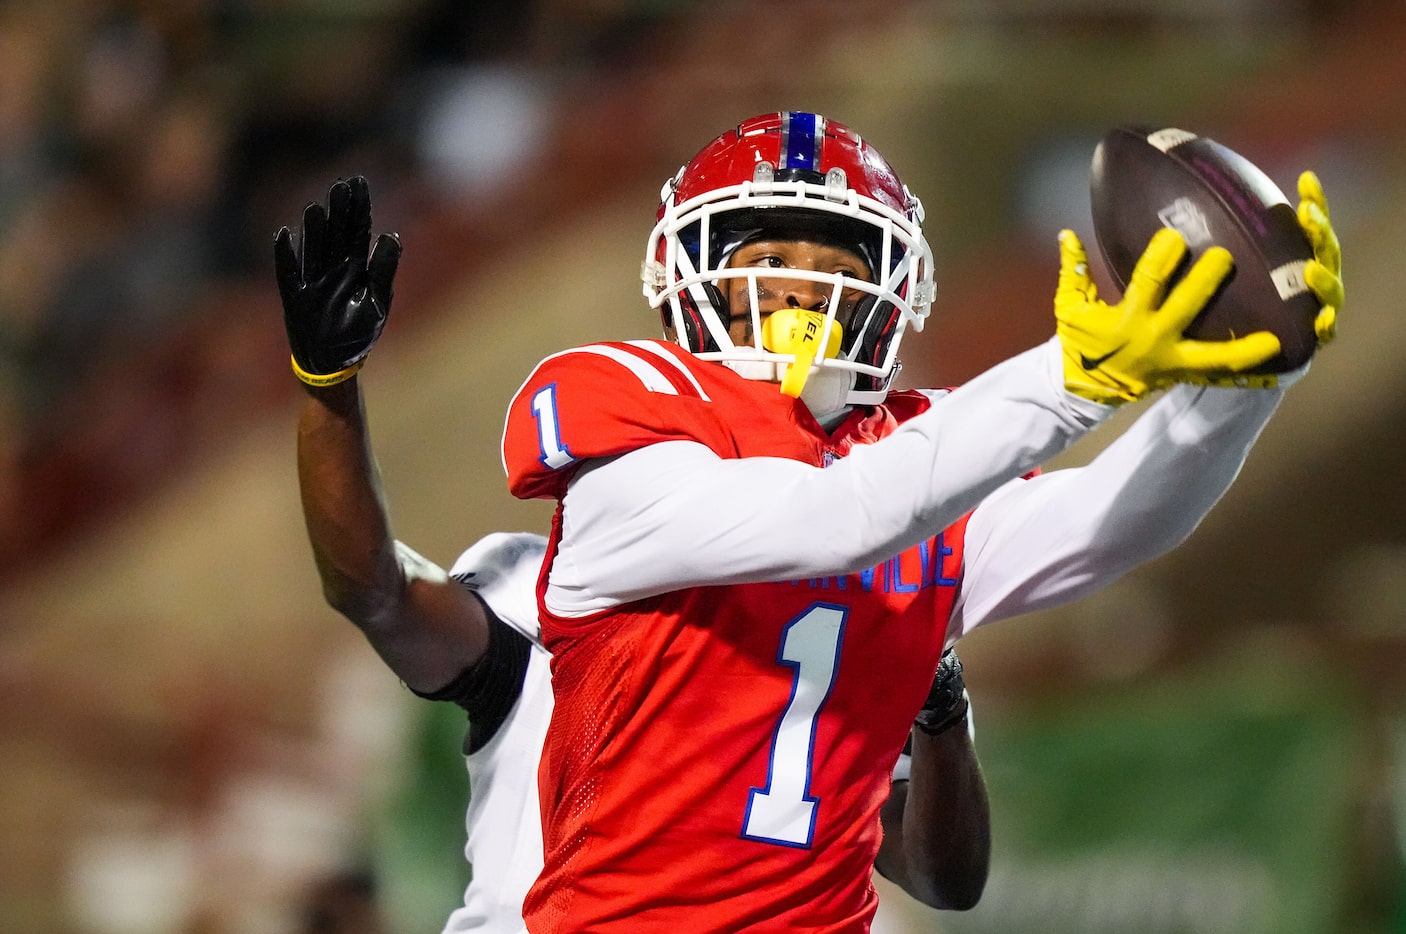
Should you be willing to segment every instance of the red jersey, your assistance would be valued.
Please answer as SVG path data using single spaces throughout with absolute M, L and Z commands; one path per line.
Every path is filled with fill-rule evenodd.
M 880 841 L 879 809 L 889 793 L 890 774 L 939 664 L 962 563 L 963 520 L 878 566 L 844 576 L 720 586 L 706 582 L 575 618 L 555 616 L 541 603 L 544 642 L 551 653 L 555 707 L 539 769 L 546 868 L 523 905 L 531 931 L 866 931 L 878 901 L 869 878 Z M 559 503 L 539 591 L 539 604 L 562 534 L 563 498 L 576 465 L 662 441 L 686 440 L 704 444 L 721 458 L 782 457 L 820 468 L 887 434 L 931 404 L 923 393 L 891 393 L 884 405 L 854 411 L 829 434 L 799 401 L 661 341 L 592 345 L 549 358 L 536 369 L 510 404 L 503 456 L 514 496 L 558 498 Z

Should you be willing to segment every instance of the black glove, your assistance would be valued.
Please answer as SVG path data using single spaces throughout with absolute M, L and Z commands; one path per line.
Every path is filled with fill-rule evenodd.
M 402 250 L 397 234 L 381 234 L 369 259 L 371 212 L 369 189 L 364 176 L 338 181 L 329 190 L 328 207 L 312 202 L 304 209 L 299 253 L 288 226 L 283 227 L 274 238 L 274 262 L 295 374 L 309 385 L 324 386 L 341 382 L 354 374 L 380 335 L 388 314 L 393 293 L 392 284 Z
M 962 674 L 962 665 L 954 650 L 949 648 L 943 654 L 926 702 L 915 719 L 915 726 L 924 733 L 936 735 L 965 720 L 970 705 Z

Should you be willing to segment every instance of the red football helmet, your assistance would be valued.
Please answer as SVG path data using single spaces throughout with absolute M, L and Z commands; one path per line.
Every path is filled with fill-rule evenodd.
M 906 327 L 921 330 L 935 292 L 931 251 L 922 233 L 923 209 L 883 157 L 846 126 L 812 113 L 780 112 L 751 118 L 711 142 L 663 186 L 657 222 L 648 240 L 642 272 L 645 295 L 681 345 L 702 358 L 724 362 L 748 378 L 774 380 L 797 359 L 787 348 L 767 347 L 757 302 L 759 275 L 820 282 L 830 296 L 823 330 L 826 338 L 838 331 L 842 339 L 811 364 L 814 383 L 829 384 L 828 397 L 850 405 L 881 402 L 898 369 L 897 351 Z M 872 282 L 837 273 L 753 267 L 728 268 L 727 261 L 738 245 L 762 235 L 827 242 L 845 247 L 868 261 Z M 722 280 L 748 278 L 754 343 L 740 347 L 728 337 L 728 322 L 747 311 L 728 308 Z M 840 294 L 865 293 L 855 307 L 842 311 Z

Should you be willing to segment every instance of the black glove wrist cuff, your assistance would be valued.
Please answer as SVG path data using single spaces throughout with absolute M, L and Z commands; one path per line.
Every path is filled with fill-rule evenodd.
M 957 724 L 965 722 L 969 706 L 964 692 L 959 703 L 942 709 L 923 708 L 915 719 L 914 724 L 917 729 L 928 735 L 936 736 L 946 731 Z
M 969 700 L 965 686 L 961 661 L 953 650 L 949 648 L 943 653 L 928 695 L 914 722 L 917 728 L 928 735 L 938 735 L 966 718 L 969 706 Z

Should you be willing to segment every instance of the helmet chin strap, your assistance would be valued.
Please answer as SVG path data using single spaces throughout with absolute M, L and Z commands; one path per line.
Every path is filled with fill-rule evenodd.
M 779 389 L 784 394 L 802 400 L 818 420 L 837 414 L 846 408 L 849 395 L 856 382 L 856 374 L 849 370 L 814 365 L 817 355 L 823 360 L 838 357 L 842 341 L 842 327 L 838 322 L 828 321 L 824 312 L 802 309 L 781 309 L 769 315 L 762 324 L 761 343 L 770 352 L 793 354 L 793 362 L 755 361 L 725 361 L 727 365 L 747 379 L 779 382 Z
M 856 375 L 853 371 L 827 367 L 821 367 L 809 377 L 799 397 L 807 406 L 815 418 L 823 424 L 829 418 L 842 412 L 849 406 L 848 397 L 855 383 Z
M 823 423 L 829 418 L 842 412 L 850 406 L 849 396 L 855 384 L 857 374 L 849 370 L 820 366 L 811 372 L 799 396 L 816 419 Z M 749 360 L 727 359 L 719 362 L 747 380 L 778 383 L 784 379 L 786 369 L 796 365 L 766 360 Z

